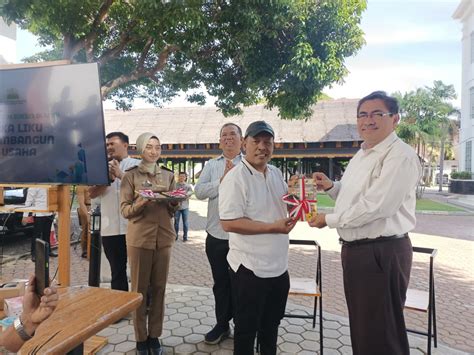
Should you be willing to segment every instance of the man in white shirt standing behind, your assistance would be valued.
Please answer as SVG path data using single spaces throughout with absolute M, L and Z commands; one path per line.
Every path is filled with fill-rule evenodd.
M 375 355 L 379 354 L 396 355 L 409 355 L 409 347 L 403 312 L 412 263 L 412 247 L 408 234 L 415 226 L 416 183 L 420 180 L 421 170 L 419 159 L 414 150 L 398 138 L 394 131 L 399 120 L 397 100 L 381 91 L 376 91 L 360 100 L 357 109 L 357 125 L 360 136 L 364 139 L 360 150 L 351 160 L 340 182 L 333 182 L 321 173 L 315 173 L 313 177 L 318 187 L 323 189 L 336 201 L 333 213 L 317 215 L 308 223 L 312 226 L 322 228 L 326 226 L 337 229 L 342 246 L 341 255 L 345 295 L 348 307 L 353 355 Z
M 121 132 L 110 132 L 106 137 L 107 154 L 109 158 L 109 172 L 110 186 L 94 186 L 89 189 L 90 198 L 95 198 L 100 197 L 101 220 L 101 235 L 104 252 L 109 262 L 111 270 L 111 288 L 117 290 L 128 291 L 127 264 L 127 253 L 125 236 L 127 228 L 127 220 L 122 217 L 120 210 L 120 185 L 124 172 L 128 169 L 139 164 L 140 160 L 135 159 L 128 156 L 128 150 L 129 140 L 128 136 Z
M 289 288 L 288 261 L 289 234 L 296 222 L 287 217 L 287 209 L 281 197 L 287 193 L 287 186 L 279 169 L 266 163 L 270 161 L 274 147 L 274 130 L 265 121 L 255 121 L 247 128 L 243 145 L 245 156 L 241 163 L 230 171 L 219 187 L 219 212 L 223 229 L 229 233 L 229 252 L 227 257 L 230 267 L 235 328 L 234 337 L 234 354 L 242 355 L 253 354 L 254 341 L 257 332 L 262 354 L 276 354 L 278 327 L 284 315 Z
M 214 283 L 213 288 L 215 302 L 216 326 L 205 335 L 205 342 L 209 344 L 217 344 L 230 334 L 229 322 L 233 317 L 232 298 L 230 286 L 229 265 L 227 261 L 227 254 L 229 250 L 229 234 L 222 229 L 218 210 L 219 198 L 219 186 L 229 171 L 241 161 L 242 132 L 240 127 L 233 123 L 226 123 L 221 127 L 219 142 L 223 152 L 221 156 L 211 160 L 204 166 L 198 182 L 195 187 L 195 194 L 198 199 L 208 199 L 206 252 L 211 268 Z

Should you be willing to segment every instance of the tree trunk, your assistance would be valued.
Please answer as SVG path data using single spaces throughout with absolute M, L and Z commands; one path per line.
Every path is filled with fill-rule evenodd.
M 439 192 L 442 192 L 443 184 L 444 163 L 444 155 L 445 141 L 444 137 L 441 138 L 440 151 L 440 155 L 439 162 L 440 166 L 439 173 Z

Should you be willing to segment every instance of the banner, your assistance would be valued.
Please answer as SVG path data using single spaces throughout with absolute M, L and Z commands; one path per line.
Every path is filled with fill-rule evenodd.
M 65 184 L 82 184 L 87 185 L 108 184 L 108 178 L 104 123 L 98 68 L 96 63 L 5 69 L 0 70 L 0 183 Z

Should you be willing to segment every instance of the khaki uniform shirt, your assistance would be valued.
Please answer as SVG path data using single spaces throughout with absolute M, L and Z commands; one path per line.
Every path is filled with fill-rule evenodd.
M 178 206 L 172 206 L 168 201 L 153 201 L 144 206 L 138 208 L 133 204 L 139 196 L 137 191 L 145 189 L 151 189 L 157 191 L 171 191 L 175 189 L 174 174 L 170 171 L 160 167 L 155 175 L 147 173 L 141 166 L 130 168 L 124 175 L 121 184 L 120 193 L 121 199 L 121 214 L 129 221 L 127 229 L 126 238 L 127 245 L 134 247 L 154 250 L 172 246 L 175 240 L 175 234 L 174 227 L 172 223 L 172 217 Z

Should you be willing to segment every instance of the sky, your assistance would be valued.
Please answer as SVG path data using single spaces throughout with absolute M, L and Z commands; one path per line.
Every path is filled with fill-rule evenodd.
M 453 103 L 460 108 L 461 72 L 462 55 L 461 48 L 462 27 L 459 21 L 451 18 L 461 0 L 368 0 L 367 10 L 363 14 L 361 26 L 365 34 L 366 45 L 355 55 L 346 60 L 346 65 L 349 72 L 341 85 L 335 85 L 323 91 L 333 98 L 360 98 L 375 90 L 384 90 L 389 93 L 410 91 L 425 86 L 432 86 L 434 80 L 440 80 L 447 84 L 453 84 L 458 97 Z M 17 38 L 17 62 L 41 50 L 34 36 L 25 31 L 19 30 Z M 190 106 L 181 96 L 165 106 Z M 152 107 L 145 103 L 137 101 L 135 107 Z M 105 108 L 115 108 L 114 104 L 106 101 Z M 207 104 L 212 105 L 212 97 Z

